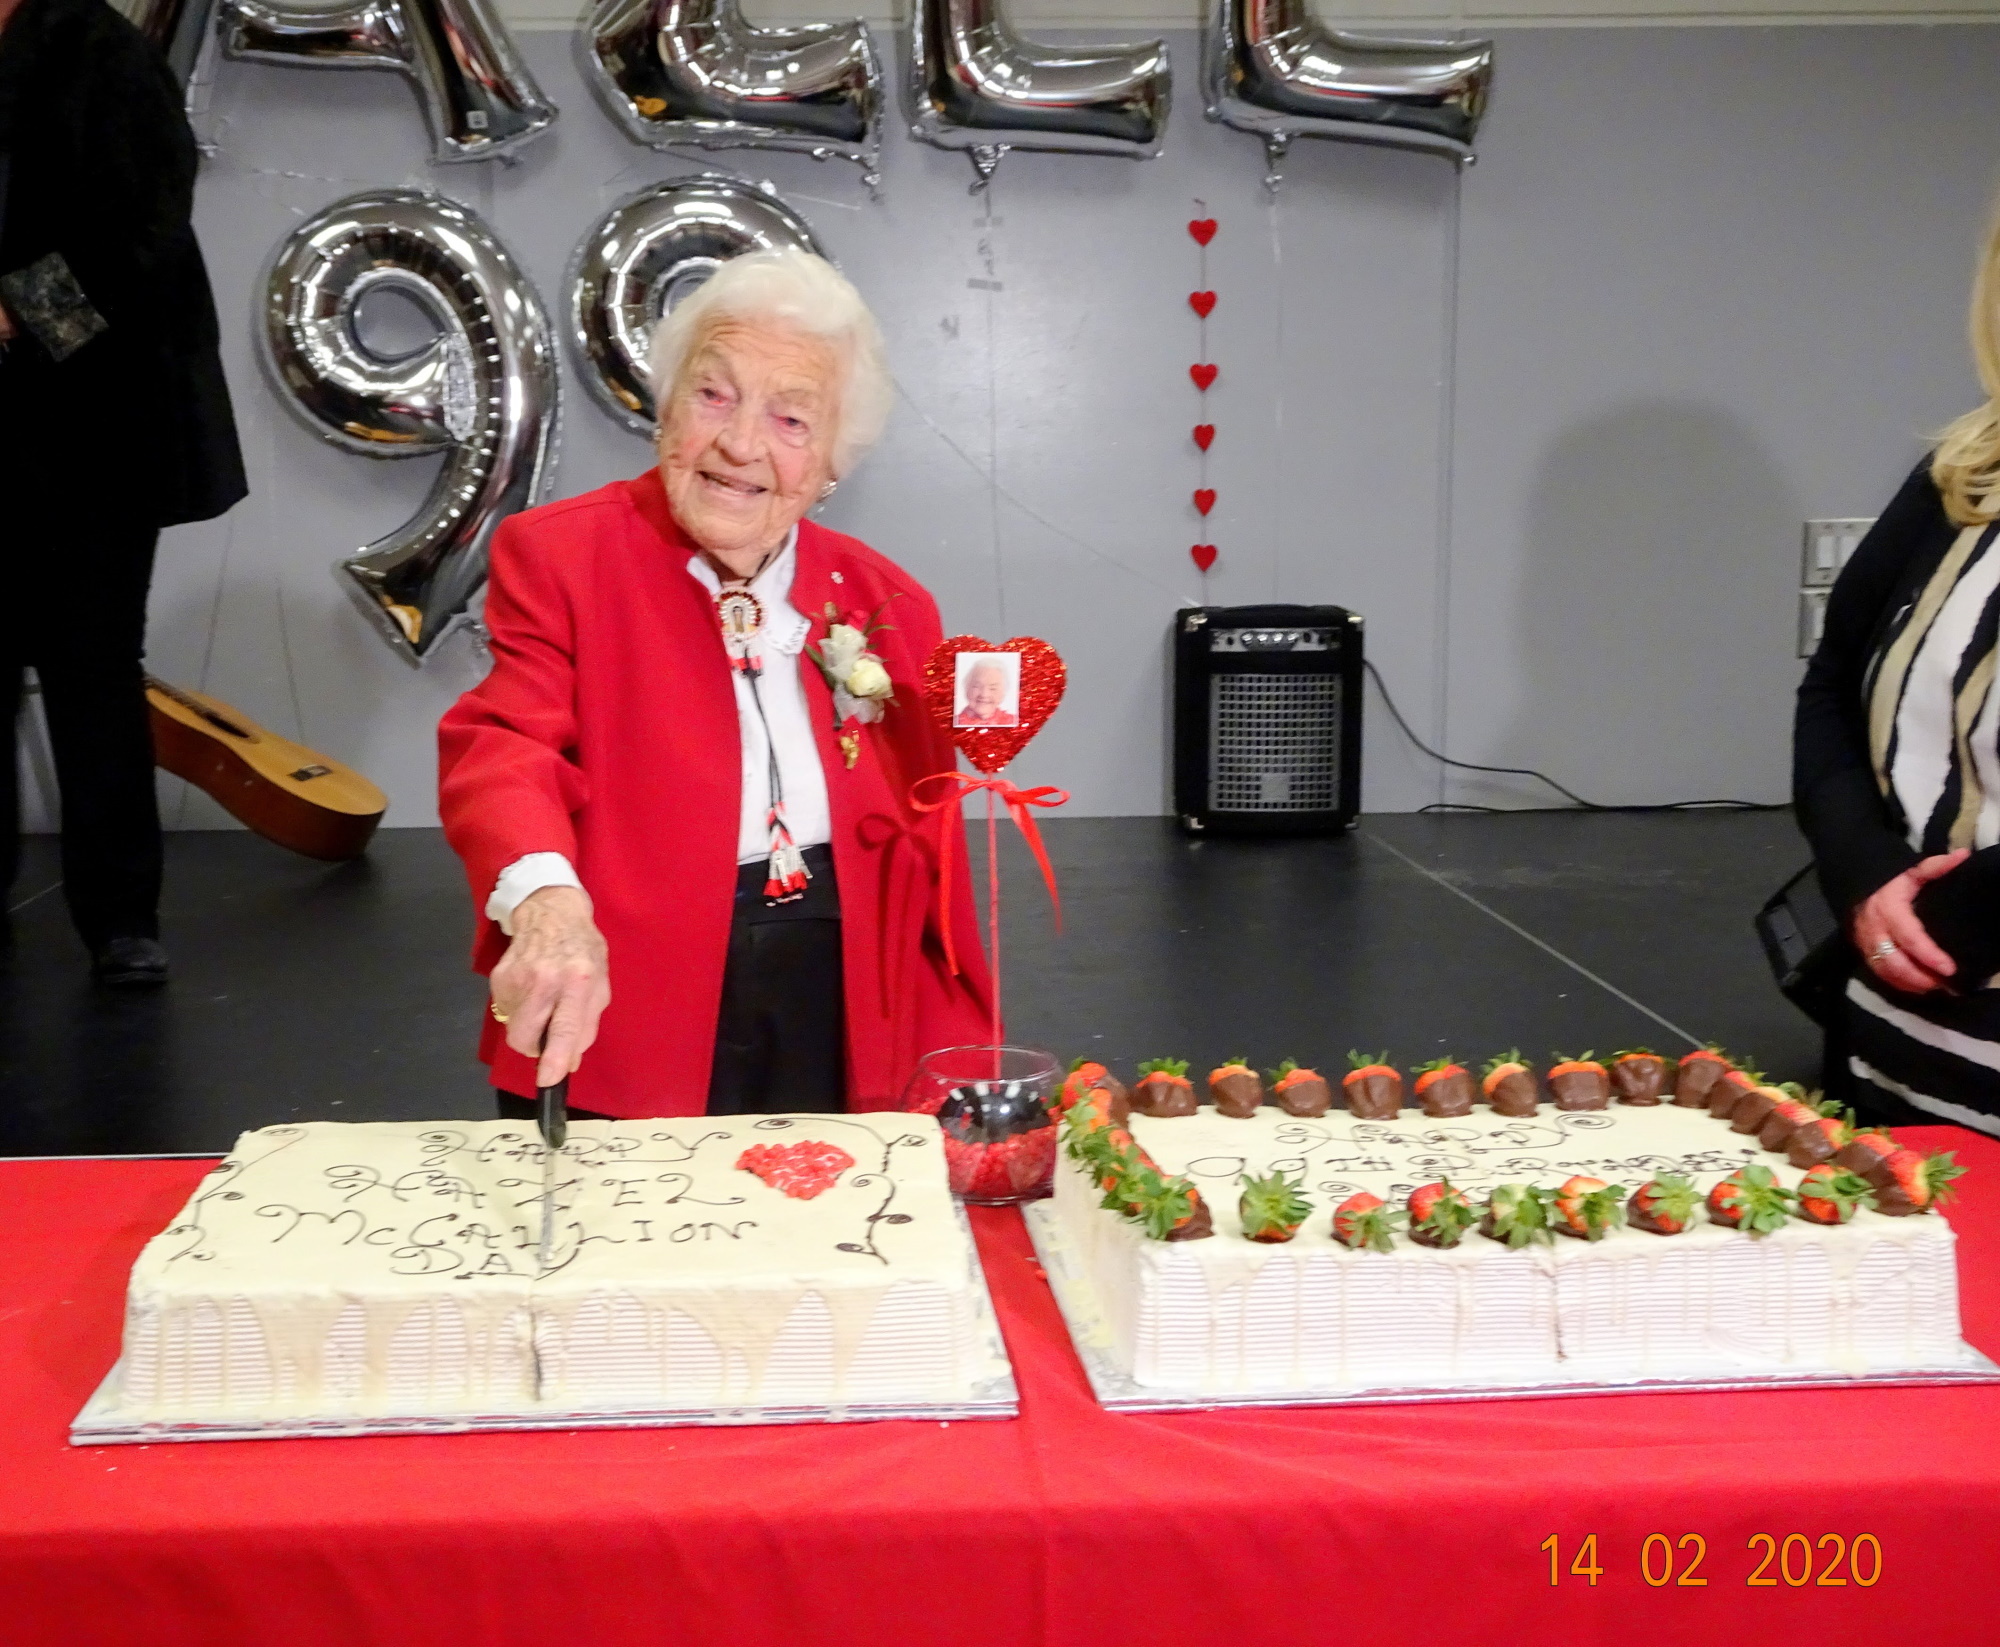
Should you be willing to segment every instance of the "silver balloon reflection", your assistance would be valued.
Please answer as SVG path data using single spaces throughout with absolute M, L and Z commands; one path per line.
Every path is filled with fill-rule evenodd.
M 1170 109 L 1172 76 L 1168 50 L 1161 40 L 1128 47 L 1062 48 L 1025 41 L 1007 24 L 999 0 L 917 0 L 907 89 L 912 136 L 940 147 L 967 151 L 984 183 L 1006 151 L 1016 148 L 1151 158 L 1158 154 Z
M 480 218 L 456 202 L 412 190 L 383 188 L 338 200 L 295 229 L 276 249 L 262 279 L 261 355 L 280 396 L 322 439 L 376 459 L 442 455 L 445 460 L 429 495 L 413 519 L 336 565 L 336 574 L 399 655 L 421 664 L 461 621 L 486 578 L 488 541 L 503 518 L 538 501 L 552 477 L 557 437 L 558 373 L 550 322 L 530 282 Z M 363 310 L 388 293 L 416 306 L 436 332 L 426 340 L 392 351 L 363 340 Z
M 790 150 L 858 162 L 873 187 L 880 150 L 882 72 L 868 28 L 862 20 L 781 28 L 756 27 L 744 20 L 738 0 L 597 0 L 577 38 L 585 74 L 605 107 L 635 140 L 656 148 L 689 143 L 706 149 L 744 147 Z
M 1427 149 L 1471 162 L 1473 140 L 1488 98 L 1494 64 L 1491 41 L 1440 42 L 1360 37 L 1329 29 L 1314 19 L 1309 0 L 1213 0 L 1204 45 L 1208 118 L 1264 138 L 1269 162 L 1266 184 L 1277 187 L 1282 157 L 1296 136 L 1317 136 Z
M 567 333 L 584 384 L 598 404 L 627 429 L 651 437 L 655 411 L 647 360 L 648 341 L 657 321 L 724 262 L 745 253 L 794 247 L 825 256 L 806 221 L 773 194 L 734 178 L 709 174 L 654 184 L 622 199 L 586 233 L 574 252 L 565 279 Z
M 500 155 L 540 135 L 556 118 L 557 109 L 540 92 L 491 0 L 353 0 L 329 7 L 261 3 L 257 0 L 181 0 L 188 5 L 214 4 L 219 11 L 223 51 L 236 60 L 295 66 L 392 69 L 409 76 L 417 87 L 438 161 L 478 160 Z

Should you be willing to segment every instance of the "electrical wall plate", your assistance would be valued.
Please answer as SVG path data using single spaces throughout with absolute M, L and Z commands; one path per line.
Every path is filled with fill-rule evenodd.
M 1810 520 L 1805 521 L 1800 582 L 1803 588 L 1829 588 L 1875 520 L 1871 517 Z
M 1814 655 L 1823 633 L 1829 591 L 1824 588 L 1805 588 L 1800 591 L 1798 619 L 1798 657 L 1808 659 Z

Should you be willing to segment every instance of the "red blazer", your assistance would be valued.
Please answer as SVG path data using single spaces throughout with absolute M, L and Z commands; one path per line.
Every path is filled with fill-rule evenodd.
M 493 537 L 486 612 L 495 668 L 444 715 L 440 728 L 440 806 L 447 837 L 464 861 L 479 926 L 473 965 L 490 973 L 509 941 L 482 912 L 500 872 L 526 853 L 560 851 L 577 866 L 608 944 L 613 1000 L 569 1090 L 576 1106 L 622 1117 L 694 1115 L 705 1109 L 737 870 L 741 747 L 730 671 L 710 597 L 686 569 L 695 549 L 673 519 L 658 474 L 648 474 L 509 518 Z M 850 771 L 836 739 L 830 690 L 808 657 L 799 666 L 826 776 L 843 919 L 849 1105 L 859 1109 L 890 1107 L 924 1052 L 990 1038 L 990 997 L 963 854 L 951 890 L 958 977 L 946 969 L 938 933 L 937 847 L 944 820 L 959 828 L 956 808 L 919 815 L 906 802 L 911 781 L 956 766 L 952 745 L 927 712 L 920 671 L 942 634 L 935 602 L 904 571 L 859 541 L 802 521 L 791 601 L 825 635 L 825 608 L 881 614 L 888 627 L 872 639 L 895 685 L 895 704 L 862 732 L 859 761 Z M 510 1049 L 489 1014 L 478 1050 L 498 1088 L 526 1096 L 535 1090 L 533 1063 Z

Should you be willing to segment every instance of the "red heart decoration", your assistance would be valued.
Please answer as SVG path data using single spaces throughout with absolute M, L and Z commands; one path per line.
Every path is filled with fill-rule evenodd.
M 1188 225 L 1189 232 L 1198 243 L 1205 247 L 1214 239 L 1219 227 L 1216 219 L 1191 220 Z
M 1196 544 L 1190 550 L 1191 557 L 1201 572 L 1207 573 L 1215 563 L 1218 555 L 1218 548 L 1212 544 Z
M 1212 364 L 1199 364 L 1190 367 L 1189 372 L 1191 378 L 1199 390 L 1206 392 L 1217 379 L 1219 368 Z
M 1204 517 L 1209 514 L 1217 500 L 1217 493 L 1214 489 L 1204 488 L 1196 491 L 1193 495 L 1194 505 Z
M 1039 638 L 1017 636 L 998 644 L 968 634 L 944 638 L 932 652 L 925 666 L 925 692 L 933 718 L 976 769 L 989 776 L 1003 769 L 1036 734 L 1061 702 L 1066 684 L 1066 669 L 1056 649 Z M 1018 724 L 1012 727 L 955 727 L 956 656 L 968 652 L 1020 653 L 1021 657 Z
M 1193 433 L 1193 438 L 1198 447 L 1205 452 L 1210 448 L 1215 436 L 1215 426 L 1208 424 L 1194 426 Z
M 1203 319 L 1208 318 L 1217 305 L 1217 294 L 1213 291 L 1198 291 L 1190 294 L 1188 301 L 1192 309 Z

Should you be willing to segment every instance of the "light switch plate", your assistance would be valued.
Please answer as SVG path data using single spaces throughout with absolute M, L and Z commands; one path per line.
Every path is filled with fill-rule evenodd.
M 1809 588 L 1800 590 L 1798 622 L 1798 656 L 1804 660 L 1813 656 L 1823 634 L 1829 590 L 1822 588 Z
M 1874 521 L 1872 517 L 1810 520 L 1805 523 L 1800 581 L 1803 588 L 1825 588 L 1831 586 Z

